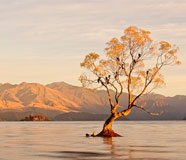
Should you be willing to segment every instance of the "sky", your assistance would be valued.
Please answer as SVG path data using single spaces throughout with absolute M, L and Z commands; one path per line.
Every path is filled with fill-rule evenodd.
M 94 0 L 0 0 L 0 83 L 7 83 L 18 84 L 22 82 L 34 82 L 45 84 L 62 81 L 74 85 L 81 85 L 78 79 L 80 74 L 84 71 L 80 68 L 80 64 L 88 53 L 93 52 L 104 54 L 105 43 L 114 37 L 120 38 L 126 28 L 134 25 L 145 30 L 151 31 L 151 36 L 154 41 L 159 41 L 164 40 L 179 46 L 179 58 L 183 64 L 179 66 L 167 67 L 163 72 L 166 83 L 166 87 L 157 90 L 154 92 L 167 96 L 186 95 L 186 18 L 186 0 Z

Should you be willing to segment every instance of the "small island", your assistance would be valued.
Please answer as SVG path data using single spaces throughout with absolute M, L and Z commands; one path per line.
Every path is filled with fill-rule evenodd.
M 42 114 L 38 115 L 34 115 L 36 116 L 28 115 L 30 116 L 23 118 L 25 119 L 21 119 L 21 121 L 50 121 L 50 119 L 46 116 Z

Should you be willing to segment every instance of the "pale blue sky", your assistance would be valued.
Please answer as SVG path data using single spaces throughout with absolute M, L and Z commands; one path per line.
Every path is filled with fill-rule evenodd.
M 75 85 L 80 85 L 78 79 L 79 75 L 83 72 L 79 65 L 87 53 L 94 51 L 103 54 L 105 43 L 113 37 L 120 37 L 124 29 L 131 25 L 135 25 L 146 30 L 152 31 L 152 38 L 156 41 L 165 40 L 176 44 L 180 47 L 179 56 L 183 65 L 176 67 L 169 67 L 163 71 L 167 85 L 165 88 L 158 90 L 155 92 L 170 96 L 178 94 L 182 94 L 186 95 L 186 19 L 186 0 L 95 0 L 0 0 L 0 76 L 0 83 L 8 83 L 35 82 L 45 84 L 58 81 L 63 81 Z

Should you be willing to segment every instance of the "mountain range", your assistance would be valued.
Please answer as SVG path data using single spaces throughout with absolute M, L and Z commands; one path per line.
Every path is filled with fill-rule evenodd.
M 106 91 L 102 90 L 93 90 L 71 85 L 63 82 L 57 82 L 45 85 L 37 83 L 30 83 L 22 82 L 24 83 L 12 85 L 8 83 L 0 84 L 0 120 L 18 120 L 22 119 L 30 114 L 45 114 L 50 118 L 54 120 L 65 120 L 65 115 L 67 119 L 74 120 L 73 117 L 76 117 L 75 120 L 85 120 L 90 117 L 92 114 L 93 120 L 97 120 L 95 115 L 97 115 L 98 120 L 104 120 L 109 113 L 110 109 L 109 105 Z M 154 94 L 149 94 L 148 96 L 144 96 L 140 99 L 139 103 L 146 103 L 146 109 L 155 112 L 164 112 L 159 116 L 152 116 L 136 108 L 134 108 L 130 115 L 126 119 L 133 120 L 180 120 L 186 117 L 186 96 L 182 95 L 178 95 L 173 97 L 166 97 L 162 95 Z M 120 99 L 120 105 L 119 110 L 124 109 L 125 106 L 127 106 L 127 94 L 123 93 Z M 87 118 L 87 114 L 91 114 L 88 116 Z

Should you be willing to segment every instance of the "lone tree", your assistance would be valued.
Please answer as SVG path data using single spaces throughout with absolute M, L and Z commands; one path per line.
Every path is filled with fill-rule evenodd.
M 80 76 L 80 80 L 83 86 L 86 87 L 94 86 L 95 88 L 99 88 L 103 87 L 106 89 L 110 106 L 110 111 L 111 115 L 105 122 L 102 131 L 96 136 L 107 136 L 111 137 L 119 135 L 112 130 L 112 124 L 115 119 L 126 116 L 131 113 L 132 108 L 136 107 L 141 109 L 146 112 L 152 115 L 160 115 L 157 113 L 153 113 L 149 111 L 144 108 L 145 105 L 138 105 L 138 101 L 141 96 L 150 92 L 154 89 L 160 87 L 161 85 L 165 85 L 162 74 L 160 74 L 160 70 L 166 66 L 178 65 L 181 63 L 178 59 L 176 55 L 178 48 L 176 45 L 172 45 L 165 41 L 157 42 L 153 42 L 149 35 L 151 33 L 135 26 L 131 26 L 124 30 L 124 34 L 120 40 L 116 38 L 111 39 L 107 44 L 107 48 L 104 49 L 106 54 L 105 59 L 100 59 L 99 54 L 95 53 L 91 53 L 86 56 L 84 60 L 81 64 L 81 67 L 88 69 L 92 73 L 92 77 L 88 77 L 85 73 Z M 125 106 L 122 111 L 117 111 L 118 105 L 119 107 L 120 98 L 125 90 L 128 94 L 128 106 Z M 111 94 L 111 90 L 114 91 L 114 95 Z

